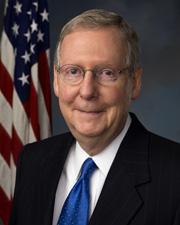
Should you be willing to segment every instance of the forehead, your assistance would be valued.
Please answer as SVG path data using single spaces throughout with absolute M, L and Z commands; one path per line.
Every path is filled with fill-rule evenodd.
M 123 35 L 118 28 L 114 27 L 106 27 L 104 28 L 96 28 L 90 29 L 80 28 L 75 31 L 72 32 L 65 36 L 61 44 L 60 53 L 60 59 L 64 60 L 71 59 L 71 57 L 81 58 L 91 57 L 95 59 L 96 58 L 106 59 L 112 58 L 112 60 L 117 58 L 117 59 L 121 58 L 125 57 L 126 49 L 126 42 L 124 41 L 124 37 Z
M 93 27 L 80 25 L 78 25 L 74 27 L 61 34 L 60 39 L 60 47 L 64 41 L 65 38 L 66 40 L 68 36 L 70 36 L 75 33 L 81 33 L 90 32 L 94 32 L 94 34 L 99 33 L 103 30 L 106 36 L 111 36 L 112 34 L 116 36 L 121 40 L 123 41 L 125 40 L 125 36 L 124 32 L 121 31 L 120 28 L 114 25 L 110 26 L 97 26 Z

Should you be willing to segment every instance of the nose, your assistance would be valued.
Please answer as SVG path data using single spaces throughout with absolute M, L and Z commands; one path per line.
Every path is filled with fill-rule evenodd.
M 91 100 L 96 98 L 98 93 L 96 92 L 98 91 L 97 88 L 97 83 L 94 78 L 93 72 L 89 70 L 87 70 L 84 76 L 84 78 L 80 85 L 80 90 L 79 90 L 81 98 L 85 99 L 86 100 Z

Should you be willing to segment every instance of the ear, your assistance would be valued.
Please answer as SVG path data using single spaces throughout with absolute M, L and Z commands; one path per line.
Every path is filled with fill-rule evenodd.
M 141 90 L 142 79 L 142 75 L 143 71 L 141 67 L 140 67 L 136 68 L 136 69 L 133 75 L 133 82 L 132 91 L 132 95 L 131 99 L 134 100 L 138 98 L 140 94 Z
M 54 66 L 54 81 L 53 82 L 54 92 L 57 97 L 59 97 L 59 92 L 58 89 L 59 91 L 58 79 L 58 75 L 59 75 L 56 69 L 55 64 Z

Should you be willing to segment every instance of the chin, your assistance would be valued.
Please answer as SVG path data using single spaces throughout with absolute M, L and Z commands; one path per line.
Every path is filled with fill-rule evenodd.
M 72 132 L 73 133 L 78 135 L 79 136 L 90 137 L 94 137 L 101 136 L 101 134 L 103 134 L 104 129 L 100 128 L 102 129 L 95 129 L 95 126 L 92 127 L 90 128 L 91 127 L 87 128 L 89 127 L 84 128 L 86 127 L 81 127 L 77 128 L 77 127 L 71 130 Z

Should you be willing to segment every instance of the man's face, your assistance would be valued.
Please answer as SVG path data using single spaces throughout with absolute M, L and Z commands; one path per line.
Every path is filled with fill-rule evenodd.
M 61 111 L 71 131 L 77 140 L 81 140 L 84 138 L 99 138 L 99 140 L 106 138 L 108 144 L 114 137 L 118 135 L 124 126 L 131 100 L 136 98 L 139 95 L 141 79 L 140 77 L 141 73 L 139 69 L 131 76 L 127 71 L 119 77 L 120 78 L 109 85 L 100 85 L 94 78 L 92 71 L 87 71 L 81 83 L 77 85 L 71 85 L 64 82 L 60 77 L 56 70 L 54 72 L 54 88 L 56 96 L 59 98 L 59 103 Z M 60 61 L 61 66 L 67 64 L 75 64 L 87 69 L 91 69 L 98 65 L 104 65 L 120 70 L 126 67 L 125 63 L 126 49 L 124 43 L 119 41 L 121 33 L 117 29 L 113 27 L 108 28 L 94 29 L 80 29 L 75 32 L 68 34 L 64 39 L 61 46 Z

